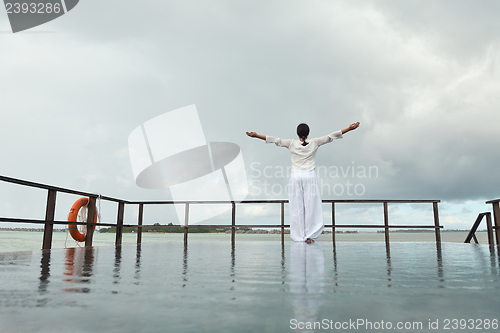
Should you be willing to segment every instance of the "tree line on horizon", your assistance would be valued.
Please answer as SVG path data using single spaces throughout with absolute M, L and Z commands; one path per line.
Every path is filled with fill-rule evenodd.
M 184 233 L 184 227 L 179 225 L 174 225 L 173 223 L 169 223 L 166 225 L 162 225 L 159 223 L 155 223 L 152 225 L 144 225 L 142 228 L 142 232 L 173 233 Z M 188 228 L 188 233 L 211 233 L 224 232 L 232 229 L 229 227 L 214 228 L 212 227 L 201 227 Z M 138 227 L 123 227 L 122 233 L 135 233 L 138 231 Z M 116 227 L 111 227 L 107 228 L 102 228 L 98 231 L 101 233 L 116 233 Z M 237 228 L 237 230 L 250 230 L 250 228 Z

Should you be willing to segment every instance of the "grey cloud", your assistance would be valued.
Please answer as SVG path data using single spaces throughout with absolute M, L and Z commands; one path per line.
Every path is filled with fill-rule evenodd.
M 497 133 L 499 42 L 496 2 L 475 3 L 462 1 L 417 2 L 383 1 L 177 1 L 146 1 L 136 2 L 87 0 L 81 2 L 68 14 L 40 28 L 57 32 L 53 34 L 0 35 L 2 53 L 0 93 L 2 104 L 1 141 L 1 174 L 130 199 L 169 199 L 169 192 L 152 191 L 136 188 L 127 154 L 127 138 L 131 131 L 145 121 L 165 112 L 192 104 L 197 105 L 207 141 L 232 142 L 240 146 L 247 166 L 254 160 L 273 167 L 290 163 L 287 151 L 247 138 L 243 132 L 250 131 L 293 139 L 297 123 L 308 122 L 312 130 L 311 136 L 322 136 L 356 121 L 363 123 L 358 130 L 318 151 L 318 165 L 348 165 L 354 160 L 357 165 L 379 166 L 379 177 L 363 180 L 368 198 L 426 198 L 452 200 L 494 198 L 500 185 L 494 175 L 499 158 L 495 148 L 499 142 Z M 286 184 L 287 179 L 275 179 L 275 183 Z

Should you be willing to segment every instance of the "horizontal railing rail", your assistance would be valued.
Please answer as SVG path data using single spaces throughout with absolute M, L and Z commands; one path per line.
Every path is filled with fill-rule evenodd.
M 100 195 L 96 193 L 92 193 L 88 192 L 73 190 L 65 188 L 48 185 L 39 183 L 22 180 L 4 176 L 0 176 L 0 181 L 21 185 L 29 187 L 55 191 L 58 192 L 72 194 L 97 198 L 99 197 L 102 200 L 117 202 L 126 202 L 123 200 L 114 198 Z
M 56 198 L 58 192 L 89 197 L 88 221 L 94 221 L 96 199 L 114 202 L 118 203 L 118 214 L 116 223 L 70 222 L 77 225 L 116 227 L 116 245 L 121 245 L 123 228 L 128 227 L 138 228 L 137 239 L 138 245 L 142 240 L 142 229 L 149 226 L 143 224 L 143 211 L 145 205 L 161 205 L 180 204 L 185 205 L 185 218 L 184 225 L 160 226 L 163 227 L 184 227 L 184 241 L 187 242 L 189 228 L 207 227 L 212 228 L 231 228 L 231 242 L 235 242 L 236 228 L 281 228 L 281 239 L 284 243 L 284 229 L 291 226 L 284 223 L 284 206 L 289 200 L 245 200 L 237 202 L 231 201 L 128 201 L 98 194 L 74 190 L 2 176 L 0 176 L 0 181 L 6 182 L 29 187 L 43 189 L 48 191 L 46 211 L 46 216 L 44 220 L 36 219 L 31 219 L 0 217 L 0 222 L 44 224 L 44 237 L 42 249 L 51 249 L 53 225 L 66 225 L 69 221 L 54 221 Z M 332 223 L 324 226 L 332 229 L 332 241 L 335 242 L 335 228 L 376 228 L 385 230 L 385 241 L 389 246 L 389 229 L 412 229 L 433 228 L 435 232 L 436 242 L 440 242 L 440 231 L 443 227 L 439 225 L 438 204 L 441 200 L 415 200 L 387 199 L 383 200 L 365 199 L 325 199 L 323 204 L 331 204 L 332 214 Z M 376 225 L 352 224 L 335 224 L 335 203 L 352 203 L 383 204 L 384 214 L 384 224 Z M 433 203 L 434 225 L 389 225 L 388 218 L 388 206 L 390 204 L 409 203 Z M 280 204 L 281 210 L 280 214 L 281 224 L 247 225 L 236 224 L 236 204 Z M 200 204 L 223 204 L 231 205 L 232 214 L 231 225 L 189 225 L 189 206 Z M 124 224 L 124 205 L 139 205 L 138 224 Z M 92 246 L 93 228 L 88 228 L 85 242 L 86 246 Z

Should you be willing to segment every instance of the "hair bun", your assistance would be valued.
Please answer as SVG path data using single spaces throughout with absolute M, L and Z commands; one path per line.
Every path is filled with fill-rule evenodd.
M 297 134 L 303 141 L 302 146 L 306 146 L 308 143 L 305 141 L 309 134 L 309 132 L 310 130 L 308 125 L 304 123 L 302 123 L 297 126 Z

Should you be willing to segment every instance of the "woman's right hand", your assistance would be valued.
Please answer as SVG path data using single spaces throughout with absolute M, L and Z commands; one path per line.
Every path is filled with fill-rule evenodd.
M 257 134 L 256 132 L 246 132 L 246 134 L 250 137 L 252 137 L 260 139 L 265 141 L 266 140 L 266 136 Z
M 257 133 L 255 132 L 246 132 L 246 134 L 250 137 L 256 137 L 257 135 Z

